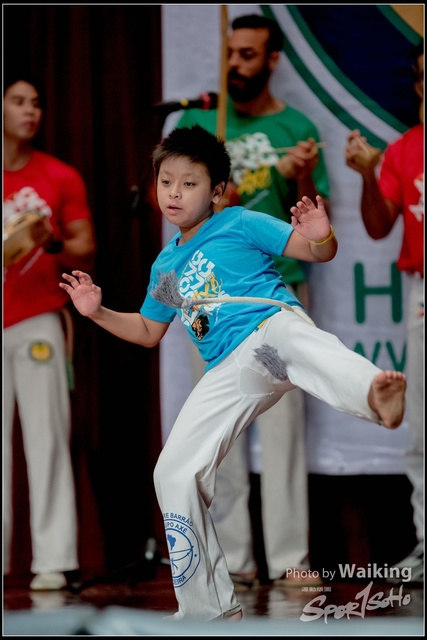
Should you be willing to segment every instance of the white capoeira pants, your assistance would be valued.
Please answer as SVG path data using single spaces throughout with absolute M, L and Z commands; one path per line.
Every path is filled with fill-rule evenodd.
M 32 557 L 31 571 L 35 573 L 68 571 L 78 568 L 75 490 L 70 451 L 70 402 L 67 378 L 64 334 L 59 315 L 55 313 L 46 313 L 21 322 L 4 330 L 4 436 L 3 440 L 4 506 L 4 571 L 6 575 L 10 570 L 10 550 L 12 530 L 12 429 L 16 399 L 20 418 L 29 485 L 30 521 L 32 544 Z
M 275 404 L 284 393 L 297 386 L 335 408 L 381 425 L 379 417 L 370 409 L 367 398 L 371 383 L 380 370 L 368 360 L 346 347 L 337 337 L 314 326 L 310 320 L 293 311 L 281 310 L 247 338 L 223 361 L 207 372 L 192 392 L 183 407 L 160 454 L 154 473 L 154 480 L 158 501 L 163 515 L 174 586 L 179 608 L 176 618 L 189 617 L 207 620 L 229 616 L 240 609 L 224 556 L 219 544 L 209 509 L 214 494 L 217 468 L 241 432 L 260 414 Z M 287 371 L 288 380 L 280 381 L 255 359 L 254 349 L 260 348 L 264 343 L 275 348 Z
M 413 492 L 411 498 L 414 511 L 414 521 L 418 541 L 424 541 L 424 403 L 424 370 L 423 366 L 424 348 L 424 281 L 419 275 L 413 275 L 411 279 L 411 284 L 409 298 L 407 322 L 407 356 L 406 360 L 407 380 L 407 407 L 408 423 L 411 433 L 411 445 L 405 456 L 407 474 L 413 486 Z
M 261 447 L 262 469 L 260 476 L 260 493 L 264 547 L 269 579 L 273 580 L 282 576 L 288 568 L 309 567 L 308 559 L 309 547 L 308 514 L 308 484 L 305 453 L 305 420 L 303 392 L 298 387 L 282 395 L 275 405 L 257 417 L 256 422 Z M 210 508 L 220 544 L 224 552 L 230 573 L 235 574 L 256 573 L 258 568 L 255 559 L 249 503 L 251 488 L 248 464 L 248 430 L 244 430 L 218 468 L 215 495 Z
M 263 537 L 268 576 L 272 580 L 279 578 L 290 568 L 309 568 L 309 517 L 308 484 L 305 449 L 305 418 L 304 393 L 298 388 L 294 388 L 291 393 L 287 392 L 267 411 L 257 417 L 256 422 L 261 447 L 262 469 L 260 476 L 260 487 Z M 229 572 L 233 574 L 245 574 L 256 573 L 258 568 L 254 554 L 254 544 L 249 506 L 251 487 L 249 472 L 249 430 L 245 430 L 236 441 L 219 466 L 216 478 L 216 490 L 210 509 L 221 548 L 224 552 Z M 194 383 L 194 387 L 204 375 L 205 362 L 201 358 L 197 347 L 188 340 Z

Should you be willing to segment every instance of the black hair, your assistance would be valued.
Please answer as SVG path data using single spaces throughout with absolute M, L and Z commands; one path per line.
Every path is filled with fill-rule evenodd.
M 22 81 L 27 83 L 34 87 L 39 96 L 39 104 L 41 108 L 44 108 L 46 103 L 44 88 L 39 78 L 34 75 L 28 70 L 24 68 L 25 69 L 9 69 L 4 71 L 3 82 L 3 96 L 5 96 L 7 90 L 16 83 Z
M 224 142 L 220 139 L 203 128 L 199 125 L 195 125 L 190 128 L 176 128 L 155 147 L 152 157 L 154 172 L 157 179 L 162 162 L 170 158 L 186 158 L 191 162 L 204 165 L 211 180 L 212 189 L 222 182 L 227 183 L 230 177 L 231 161 Z
M 236 17 L 231 24 L 232 30 L 236 30 L 241 28 L 256 29 L 266 28 L 269 32 L 269 39 L 267 43 L 267 52 L 268 54 L 274 51 L 280 51 L 283 49 L 284 39 L 283 33 L 277 22 L 274 20 L 258 14 L 250 14 Z

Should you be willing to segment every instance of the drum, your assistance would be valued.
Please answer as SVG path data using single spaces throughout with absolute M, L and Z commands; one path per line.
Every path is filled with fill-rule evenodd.
M 44 225 L 42 221 L 46 217 L 35 210 L 30 210 L 15 218 L 5 225 L 3 233 L 3 256 L 4 266 L 7 267 L 13 264 L 32 251 L 37 246 L 44 242 L 47 234 L 36 230 L 36 226 Z

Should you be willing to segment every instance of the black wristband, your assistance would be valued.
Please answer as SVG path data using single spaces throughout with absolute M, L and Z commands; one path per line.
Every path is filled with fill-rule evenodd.
M 63 248 L 63 241 L 61 240 L 54 240 L 46 247 L 45 248 L 45 252 L 49 254 L 56 254 L 61 252 Z

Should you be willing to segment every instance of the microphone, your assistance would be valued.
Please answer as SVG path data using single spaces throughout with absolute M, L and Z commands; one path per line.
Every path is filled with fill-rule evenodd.
M 152 112 L 165 116 L 175 111 L 186 109 L 198 108 L 204 110 L 216 109 L 218 104 L 218 95 L 215 93 L 209 92 L 211 93 L 202 93 L 197 99 L 180 99 L 179 101 L 171 102 L 163 102 L 157 103 L 151 106 Z

